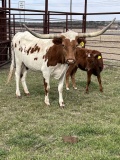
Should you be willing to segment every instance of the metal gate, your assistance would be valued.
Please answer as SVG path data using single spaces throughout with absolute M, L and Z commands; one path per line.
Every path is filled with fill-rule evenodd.
M 7 11 L 3 8 L 6 8 L 6 0 L 2 0 L 1 2 L 1 6 L 2 6 L 0 10 L 0 66 L 4 65 L 4 64 L 8 63 L 8 62 L 10 58 L 10 54 L 9 50 L 10 46 L 10 37 L 9 33 L 10 35 L 9 28 L 9 21 L 10 23 L 9 15 L 10 15 L 9 11 Z

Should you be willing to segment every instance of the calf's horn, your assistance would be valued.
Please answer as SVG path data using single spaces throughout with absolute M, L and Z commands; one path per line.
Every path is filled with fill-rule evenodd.
M 100 35 L 104 33 L 114 22 L 116 18 L 114 18 L 108 25 L 101 30 L 96 32 L 88 33 L 78 33 L 78 36 L 81 37 L 95 37 Z
M 24 24 L 22 25 L 33 35 L 38 38 L 45 39 L 52 39 L 56 37 L 56 38 L 60 38 L 61 36 L 61 34 L 57 33 L 59 34 L 40 34 L 35 32 L 31 30 Z

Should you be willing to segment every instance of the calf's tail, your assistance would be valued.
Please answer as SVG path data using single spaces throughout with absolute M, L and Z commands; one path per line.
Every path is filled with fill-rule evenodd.
M 12 56 L 11 54 L 12 58 L 11 61 L 10 70 L 8 76 L 6 85 L 7 84 L 10 82 L 10 81 L 12 77 L 15 66 L 15 56 L 13 48 L 11 50 Z

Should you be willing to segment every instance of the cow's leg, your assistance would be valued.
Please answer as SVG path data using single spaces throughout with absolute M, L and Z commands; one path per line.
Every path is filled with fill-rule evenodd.
M 75 74 L 77 70 L 77 66 L 76 69 L 75 67 L 71 75 L 72 84 L 74 89 L 77 89 L 75 79 Z
M 23 65 L 22 64 L 21 76 L 21 80 L 24 91 L 26 95 L 29 95 L 30 94 L 28 90 L 26 82 L 27 68 Z
M 17 65 L 16 68 L 15 74 L 16 80 L 16 95 L 18 98 L 22 96 L 21 95 L 19 87 L 20 78 L 21 70 L 21 65 Z
M 92 73 L 91 72 L 87 72 L 87 80 L 86 89 L 86 93 L 88 93 L 89 84 L 91 83 L 91 77 Z
M 103 86 L 102 88 L 101 78 L 99 74 L 97 77 L 99 84 L 100 91 L 103 92 Z
M 44 85 L 45 93 L 45 101 L 44 99 L 45 104 L 49 106 L 50 105 L 49 98 L 49 90 L 50 88 L 49 81 L 48 77 L 47 79 L 43 78 Z
M 59 80 L 58 88 L 59 96 L 59 103 L 60 107 L 64 108 L 65 105 L 64 104 L 62 92 L 63 92 L 63 88 L 65 76 L 65 73 Z

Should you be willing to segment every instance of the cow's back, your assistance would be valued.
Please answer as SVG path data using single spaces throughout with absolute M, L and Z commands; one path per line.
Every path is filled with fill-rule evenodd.
M 35 37 L 31 34 L 29 32 L 25 31 L 26 32 L 18 32 L 13 38 L 12 42 L 12 46 L 13 50 L 16 55 L 15 56 L 17 61 L 22 61 L 25 65 L 27 67 L 33 70 L 41 70 L 41 68 L 44 62 L 43 55 L 47 54 L 46 53 L 46 51 L 53 43 L 51 39 L 40 39 Z

